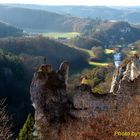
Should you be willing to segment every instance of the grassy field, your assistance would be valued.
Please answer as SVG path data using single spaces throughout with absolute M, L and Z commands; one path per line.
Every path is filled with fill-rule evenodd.
M 105 49 L 105 53 L 108 54 L 115 53 L 115 50 L 109 49 Z
M 101 66 L 104 67 L 102 66 L 107 66 L 110 64 L 107 62 L 97 62 L 89 61 L 89 63 L 88 61 L 89 65 L 97 67 Z M 89 56 L 90 58 L 95 57 L 94 52 L 93 54 L 92 50 L 85 49 L 77 47 L 75 47 L 76 49 L 86 52 Z M 115 53 L 115 51 L 110 49 L 106 49 L 105 52 L 106 54 Z
M 77 47 L 74 47 L 77 49 L 85 52 L 91 57 L 95 57 L 94 53 L 90 50 L 88 49 L 81 48 Z
M 89 61 L 89 64 L 97 67 L 99 66 L 102 67 L 100 66 L 104 67 L 102 66 L 108 66 L 110 64 L 108 63 L 100 62 L 102 63 L 97 62 L 93 62 Z
M 83 51 L 89 54 L 90 57 L 95 57 L 94 52 L 93 54 L 92 50 L 85 49 L 81 48 L 78 48 L 78 49 Z M 105 53 L 108 54 L 115 53 L 115 50 L 109 49 L 105 49 Z
M 43 37 L 44 36 L 57 39 L 60 38 L 65 38 L 70 39 L 80 35 L 80 33 L 76 32 L 51 32 L 49 33 L 43 33 Z

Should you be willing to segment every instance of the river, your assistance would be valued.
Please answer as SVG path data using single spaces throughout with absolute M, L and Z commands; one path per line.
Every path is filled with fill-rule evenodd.
M 116 67 L 119 67 L 121 63 L 122 59 L 122 53 L 118 52 L 119 53 L 115 53 L 114 56 L 114 63 Z

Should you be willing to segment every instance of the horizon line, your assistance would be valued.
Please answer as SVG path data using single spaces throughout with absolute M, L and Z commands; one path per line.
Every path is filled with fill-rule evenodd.
M 66 5 L 67 4 L 63 5 L 64 4 L 60 5 L 49 4 L 45 4 L 31 3 L 6 3 L 0 2 L 0 5 L 8 5 L 6 4 L 11 5 L 15 5 L 13 4 L 22 5 L 34 5 L 47 6 L 84 6 L 91 7 L 95 6 L 104 7 L 140 7 L 140 5 L 79 5 L 81 4 L 77 5 L 73 4 L 69 5 L 70 4 Z

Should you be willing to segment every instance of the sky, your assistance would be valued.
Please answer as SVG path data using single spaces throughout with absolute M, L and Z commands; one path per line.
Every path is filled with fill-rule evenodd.
M 17 3 L 32 4 L 50 5 L 86 5 L 90 6 L 95 5 L 99 5 L 114 6 L 140 6 L 140 0 L 0 0 L 0 3 Z

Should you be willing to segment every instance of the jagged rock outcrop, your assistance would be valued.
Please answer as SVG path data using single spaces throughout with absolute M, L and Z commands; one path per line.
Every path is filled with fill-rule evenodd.
M 68 74 L 69 66 L 68 62 L 63 62 L 57 71 L 53 70 L 52 65 L 41 65 L 37 72 L 35 72 L 31 85 L 30 90 L 31 98 L 35 112 L 35 122 L 36 134 L 39 140 L 82 140 L 86 139 L 84 134 L 88 133 L 87 127 L 90 131 L 89 127 L 94 119 L 98 117 L 99 113 L 102 112 L 108 113 L 108 115 L 111 115 L 125 105 L 131 100 L 131 96 L 124 96 L 127 94 L 139 94 L 140 88 L 139 89 L 140 77 L 140 59 L 137 57 L 133 57 L 132 59 L 122 64 L 117 70 L 114 74 L 111 86 L 111 92 L 118 93 L 122 93 L 116 95 L 108 94 L 104 96 L 100 97 L 94 97 L 91 93 L 87 92 L 83 92 L 75 89 L 68 91 L 67 86 Z M 137 100 L 139 100 L 139 96 L 136 96 Z
M 113 76 L 113 79 L 112 80 L 110 92 L 115 94 L 119 93 L 123 94 L 128 95 L 140 94 L 140 88 L 139 84 L 140 82 L 140 57 L 139 59 L 138 55 L 133 56 L 131 59 L 130 59 L 123 62 L 118 68 L 115 72 Z
M 56 123 L 58 121 L 63 121 L 61 120 L 65 119 L 66 111 L 65 111 L 67 106 L 66 105 L 67 100 L 66 95 L 66 91 L 67 79 L 68 71 L 69 67 L 68 62 L 65 62 L 61 64 L 59 69 L 60 70 L 56 71 L 53 70 L 51 65 L 42 65 L 39 69 L 34 75 L 31 85 L 30 89 L 31 99 L 33 103 L 33 107 L 35 108 L 35 118 L 37 133 L 39 132 L 39 134 L 37 134 L 40 140 L 42 140 L 49 139 L 47 135 L 49 134 L 49 126 L 51 123 L 52 122 Z
M 95 117 L 97 111 L 104 111 L 109 108 L 108 107 L 108 101 L 103 101 L 102 99 L 96 100 L 94 96 L 89 93 L 77 91 L 74 91 L 74 94 L 67 92 L 67 88 L 68 72 L 69 66 L 68 62 L 63 62 L 60 66 L 60 68 L 56 71 L 54 71 L 51 65 L 41 65 L 37 72 L 35 72 L 31 85 L 30 90 L 31 98 L 35 112 L 35 119 L 36 135 L 38 136 L 39 140 L 60 140 L 58 134 L 59 136 L 59 132 L 62 128 L 62 124 L 65 124 L 68 128 L 72 125 L 68 125 L 70 121 L 71 122 L 82 119 L 83 120 L 89 120 L 89 118 Z M 81 124 L 81 129 L 84 129 L 82 125 Z M 52 132 L 55 132 L 55 137 L 54 135 Z

